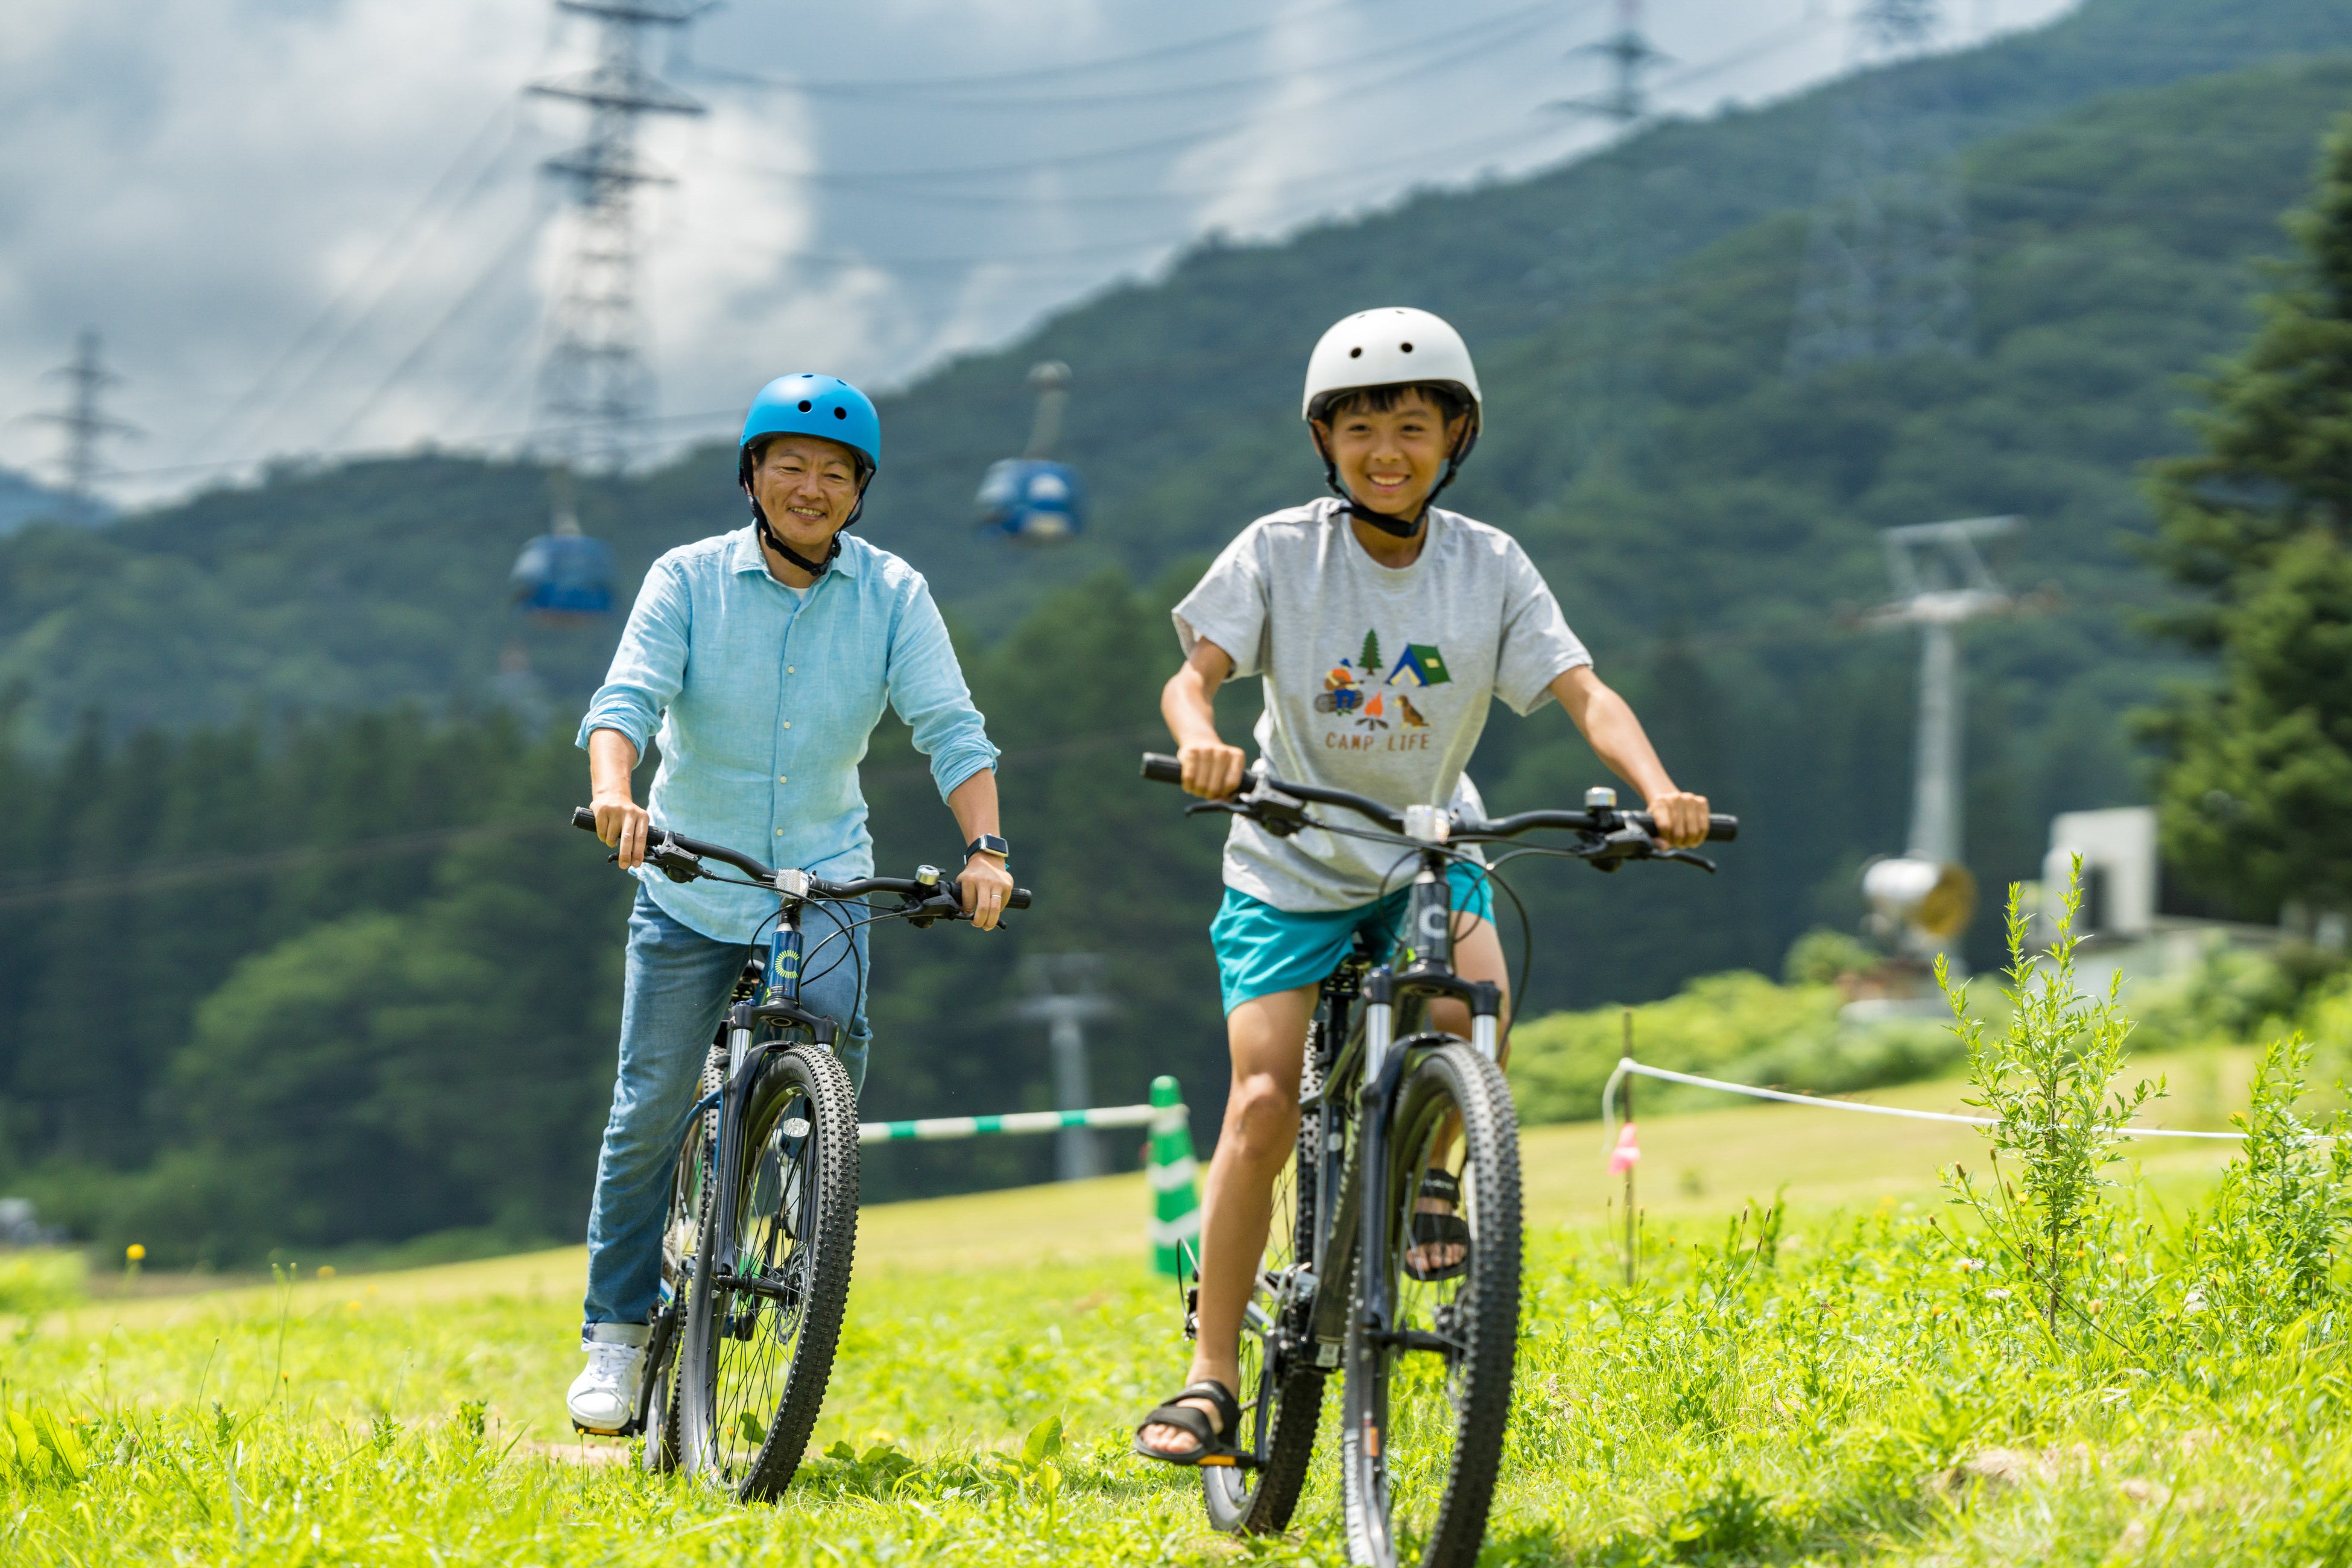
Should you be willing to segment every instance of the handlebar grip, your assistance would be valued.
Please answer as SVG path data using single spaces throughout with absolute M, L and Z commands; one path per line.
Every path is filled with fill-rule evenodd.
M 1706 837 L 1709 841 L 1725 842 L 1736 840 L 1738 835 L 1739 826 L 1738 818 L 1735 816 L 1721 814 L 1712 814 L 1709 819 L 1709 827 Z
M 571 822 L 573 827 L 593 833 L 597 830 L 593 810 L 588 807 L 575 807 L 572 815 Z
M 1031 907 L 1033 896 L 1031 889 L 1016 887 L 1007 898 L 1007 910 L 1026 910 Z M 959 881 L 952 878 L 943 878 L 940 884 L 940 893 L 950 901 L 960 905 L 961 901 L 961 889 Z
M 1147 781 L 1181 785 L 1182 778 L 1181 763 L 1176 757 L 1164 754 L 1146 752 L 1142 755 L 1140 775 Z

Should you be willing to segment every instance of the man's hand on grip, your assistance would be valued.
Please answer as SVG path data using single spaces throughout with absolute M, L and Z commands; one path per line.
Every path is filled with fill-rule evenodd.
M 634 869 L 643 863 L 649 835 L 649 817 L 647 812 L 625 795 L 597 794 L 592 801 L 599 839 L 618 851 L 618 863 L 624 869 Z

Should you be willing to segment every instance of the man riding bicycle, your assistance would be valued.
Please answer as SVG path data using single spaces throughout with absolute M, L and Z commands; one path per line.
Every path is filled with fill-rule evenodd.
M 659 1281 L 661 1229 L 676 1152 L 711 1037 L 762 925 L 777 912 L 772 891 L 715 880 L 674 883 L 644 865 L 649 824 L 730 845 L 768 844 L 772 862 L 845 881 L 872 873 L 871 840 L 856 767 L 886 703 L 907 723 L 968 844 L 959 881 L 964 910 L 981 930 L 993 928 L 1013 887 L 999 827 L 995 755 L 924 578 L 896 555 L 844 533 L 857 519 L 880 458 L 879 415 L 861 391 L 831 376 L 795 374 L 772 381 L 752 400 L 739 445 L 738 479 L 752 511 L 750 526 L 667 552 L 649 569 L 608 672 L 580 726 L 579 743 L 589 752 L 597 834 L 641 880 L 629 924 L 618 1071 L 592 1204 L 583 1348 L 590 1362 L 566 1395 L 572 1421 L 588 1432 L 620 1432 L 634 1411 Z M 800 1005 L 841 1025 L 838 1058 L 860 1087 L 868 1058 L 866 934 L 820 910 L 812 926 Z M 662 756 L 646 808 L 635 804 L 630 777 L 657 726 Z
M 1675 785 L 1628 704 L 1598 679 L 1546 583 L 1517 542 L 1499 530 L 1433 505 L 1476 444 L 1483 413 L 1467 346 L 1446 322 L 1423 310 L 1387 308 L 1348 316 L 1324 335 L 1309 357 L 1303 411 L 1333 496 L 1257 519 L 1229 545 L 1173 613 L 1185 661 L 1163 689 L 1162 707 L 1190 793 L 1221 800 L 1240 788 L 1247 758 L 1215 729 L 1213 697 L 1230 676 L 1259 674 L 1265 689 L 1257 747 L 1278 777 L 1354 792 L 1392 805 L 1479 805 L 1464 770 L 1496 699 L 1526 715 L 1556 698 L 1604 763 L 1643 794 L 1666 845 L 1695 846 L 1707 836 L 1708 802 Z M 1134 1445 L 1141 1456 L 1186 1466 L 1231 1456 L 1238 1419 L 1239 1331 L 1266 1239 L 1275 1184 L 1297 1139 L 1303 1052 L 1319 984 L 1347 955 L 1360 931 L 1392 945 L 1407 899 L 1394 849 L 1314 826 L 1285 837 L 1236 816 L 1224 850 L 1224 901 L 1212 926 L 1233 1058 L 1228 1103 L 1205 1184 L 1195 1352 L 1188 1386 L 1148 1415 Z M 1449 1279 L 1465 1269 L 1469 1238 L 1452 1179 L 1433 1165 L 1422 1181 L 1406 1268 L 1417 1279 Z M 1455 865 L 1454 972 L 1503 987 L 1507 973 L 1482 869 Z M 1458 1001 L 1432 1005 L 1432 1026 L 1465 1036 L 1469 1020 Z

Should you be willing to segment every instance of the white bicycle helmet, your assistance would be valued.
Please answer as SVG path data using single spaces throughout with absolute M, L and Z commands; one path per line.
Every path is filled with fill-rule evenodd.
M 1328 486 L 1353 515 L 1402 538 L 1418 531 L 1428 507 L 1453 479 L 1477 440 L 1484 419 L 1481 394 L 1472 357 L 1462 337 L 1447 321 L 1430 312 L 1413 308 L 1391 307 L 1360 311 L 1341 320 L 1325 332 L 1311 353 L 1302 404 L 1302 417 L 1317 420 L 1339 395 L 1372 387 L 1425 383 L 1451 385 L 1468 398 L 1469 416 L 1462 439 L 1420 515 L 1407 522 L 1373 511 L 1357 502 L 1341 485 L 1333 462 L 1317 437 L 1318 453 L 1324 458 Z

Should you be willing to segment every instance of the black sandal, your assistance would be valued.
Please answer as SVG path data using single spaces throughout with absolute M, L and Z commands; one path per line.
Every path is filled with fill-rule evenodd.
M 1193 1383 L 1150 1412 L 1137 1429 L 1133 1448 L 1141 1457 L 1178 1466 L 1234 1466 L 1240 1453 L 1226 1438 L 1240 1427 L 1241 1413 L 1235 1394 L 1218 1381 L 1205 1379 Z M 1143 1428 L 1155 1425 L 1172 1426 L 1194 1436 L 1197 1446 L 1180 1453 L 1171 1453 L 1148 1447 L 1142 1439 Z M 1213 1405 L 1220 1429 L 1212 1431 L 1207 1415 L 1194 1406 L 1179 1403 L 1187 1399 L 1203 1399 Z
M 1467 1272 L 1473 1234 L 1458 1213 L 1424 1212 L 1418 1208 L 1418 1199 L 1435 1199 L 1459 1207 L 1462 1194 L 1459 1181 L 1449 1173 L 1433 1169 L 1423 1172 L 1409 1228 L 1409 1246 L 1402 1262 L 1404 1274 L 1417 1281 L 1434 1282 L 1461 1277 Z M 1434 1266 L 1414 1264 L 1412 1258 L 1416 1250 L 1425 1257 L 1431 1247 L 1459 1247 L 1461 1255 L 1452 1262 Z

